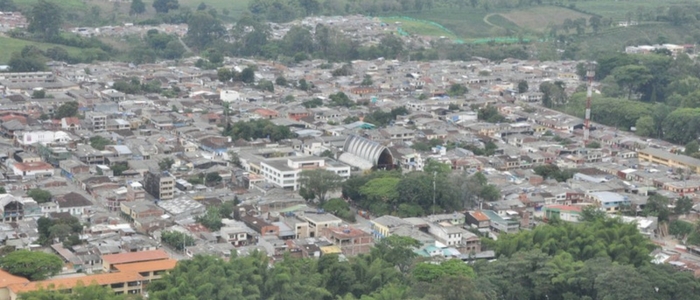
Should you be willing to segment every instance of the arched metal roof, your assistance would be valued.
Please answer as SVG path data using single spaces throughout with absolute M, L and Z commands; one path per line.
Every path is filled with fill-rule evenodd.
M 365 138 L 354 135 L 349 135 L 346 139 L 344 144 L 343 151 L 350 153 L 358 157 L 371 162 L 374 166 L 378 165 L 379 159 L 383 151 L 388 150 L 388 148 L 378 143 Z

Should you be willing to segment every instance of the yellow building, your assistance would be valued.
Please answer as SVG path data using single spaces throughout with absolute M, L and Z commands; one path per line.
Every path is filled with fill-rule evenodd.
M 87 286 L 94 284 L 111 288 L 117 294 L 141 294 L 143 290 L 142 283 L 144 278 L 136 272 L 121 272 L 117 273 L 111 273 L 65 278 L 52 279 L 25 283 L 18 283 L 7 286 L 9 298 L 2 299 L 14 300 L 18 299 L 20 294 L 41 289 L 50 290 L 58 290 L 67 293 L 71 293 L 73 288 L 80 285 Z
M 638 158 L 641 161 L 645 161 L 661 165 L 672 168 L 686 168 L 696 173 L 700 173 L 700 160 L 688 156 L 675 154 L 659 149 L 648 147 L 648 148 L 637 150 Z

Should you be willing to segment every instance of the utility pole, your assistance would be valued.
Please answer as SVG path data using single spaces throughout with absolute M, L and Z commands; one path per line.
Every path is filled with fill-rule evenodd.
M 586 76 L 588 80 L 587 95 L 586 108 L 585 112 L 584 135 L 584 146 L 588 143 L 590 131 L 590 119 L 591 109 L 592 87 L 592 82 L 594 77 L 596 64 L 593 62 L 589 62 L 587 65 L 587 69 Z
M 433 186 L 433 201 L 432 214 L 435 215 L 436 196 L 436 179 L 437 171 L 434 171 Z

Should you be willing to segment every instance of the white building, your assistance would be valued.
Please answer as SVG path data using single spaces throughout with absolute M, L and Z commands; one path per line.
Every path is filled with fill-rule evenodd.
M 21 176 L 24 178 L 31 178 L 50 177 L 54 175 L 54 167 L 48 163 L 42 162 L 33 162 L 29 163 L 14 162 L 11 167 L 14 175 Z
M 222 90 L 220 93 L 220 100 L 224 102 L 235 102 L 240 101 L 242 97 L 240 93 L 238 91 L 228 90 Z
M 334 172 L 345 179 L 349 178 L 351 169 L 350 166 L 344 164 L 330 159 L 313 156 L 306 156 L 304 157 L 292 157 L 284 159 L 269 160 L 261 162 L 261 171 L 266 181 L 279 187 L 284 188 L 290 188 L 296 191 L 299 187 L 299 174 L 304 170 L 323 169 Z
M 22 132 L 17 134 L 17 141 L 19 144 L 24 146 L 36 144 L 37 143 L 45 145 L 46 144 L 52 144 L 56 143 L 63 144 L 68 142 L 72 140 L 69 134 L 65 132 L 61 131 L 32 131 L 28 132 Z

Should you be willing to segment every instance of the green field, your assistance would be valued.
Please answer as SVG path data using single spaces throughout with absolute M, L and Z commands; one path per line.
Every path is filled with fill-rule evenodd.
M 614 49 L 619 51 L 623 50 L 625 46 L 631 45 L 652 44 L 659 42 L 659 36 L 669 41 L 676 43 L 692 42 L 693 36 L 689 34 L 685 28 L 672 26 L 668 24 L 660 24 L 644 24 L 636 26 L 626 27 L 617 27 L 608 29 L 601 32 L 599 34 L 582 38 L 580 46 L 582 53 L 589 53 L 594 54 L 597 52 Z
M 427 21 L 409 18 L 393 17 L 382 17 L 381 20 L 393 27 L 398 27 L 410 34 L 425 36 L 441 37 L 443 36 L 450 39 L 459 39 L 456 35 L 449 30 L 440 26 L 439 24 Z
M 67 11 L 85 10 L 86 8 L 84 1 L 78 0 L 54 0 L 53 2 L 59 5 Z M 20 7 L 28 7 L 36 4 L 40 0 L 14 0 L 13 2 Z
M 524 29 L 543 32 L 549 25 L 556 25 L 563 24 L 566 19 L 574 20 L 581 18 L 589 19 L 590 15 L 585 14 L 565 8 L 552 6 L 537 6 L 501 14 L 502 16 L 516 25 Z
M 33 45 L 43 50 L 53 47 L 59 46 L 67 50 L 70 54 L 75 55 L 79 54 L 81 50 L 77 48 L 47 43 L 43 43 L 35 42 L 12 38 L 8 37 L 0 36 L 0 49 L 1 47 L 0 56 L 0 63 L 6 63 L 11 59 L 12 53 L 21 51 L 25 46 L 29 45 Z
M 181 6 L 185 6 L 192 7 L 194 10 L 201 3 L 203 2 L 207 5 L 215 8 L 220 12 L 225 8 L 231 12 L 229 16 L 234 17 L 240 16 L 243 12 L 247 11 L 248 7 L 249 0 L 180 0 L 179 2 Z

